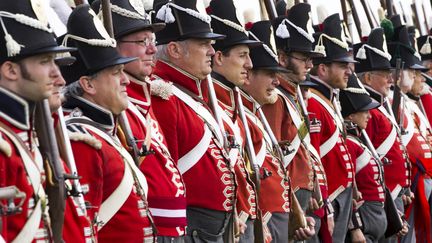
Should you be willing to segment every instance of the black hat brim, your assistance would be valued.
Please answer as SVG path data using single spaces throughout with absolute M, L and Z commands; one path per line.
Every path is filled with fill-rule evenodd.
M 89 70 L 88 71 L 89 74 L 95 73 L 106 68 L 122 64 L 126 64 L 130 62 L 134 61 L 138 59 L 137 57 L 118 57 L 114 59 L 93 68 Z
M 368 111 L 379 107 L 380 105 L 381 104 L 376 101 L 372 99 L 371 98 L 371 102 L 365 106 L 358 110 L 361 111 Z
M 344 57 L 334 58 L 330 61 L 333 62 L 349 63 L 359 63 L 350 56 L 342 56 Z
M 48 46 L 50 47 L 45 47 L 34 50 L 31 50 L 31 53 L 25 54 L 27 53 L 22 53 L 21 56 L 31 56 L 48 53 L 55 53 L 70 52 L 75 51 L 78 49 L 73 47 L 57 46 Z
M 280 66 L 275 66 L 259 67 L 255 67 L 254 65 L 253 70 L 266 70 L 273 71 L 279 73 L 290 73 L 291 71 L 287 69 Z
M 122 32 L 116 34 L 116 38 L 118 39 L 127 35 L 140 31 L 146 30 L 150 30 L 153 32 L 157 32 L 165 28 L 165 23 L 152 23 L 154 24 L 144 25 L 139 25 L 126 30 Z
M 195 33 L 187 35 L 187 34 L 180 37 L 179 38 L 178 40 L 183 40 L 196 38 L 197 39 L 202 39 L 219 40 L 223 39 L 227 36 L 224 35 L 210 32 L 205 32 L 201 33 Z
M 76 61 L 76 57 L 72 56 L 64 56 L 66 57 L 61 57 L 55 58 L 55 63 L 59 66 L 67 66 L 71 65 Z
M 423 72 L 424 71 L 428 71 L 429 69 L 422 65 L 418 64 L 414 64 L 414 65 L 409 66 L 411 67 L 407 67 L 410 69 L 419 70 Z

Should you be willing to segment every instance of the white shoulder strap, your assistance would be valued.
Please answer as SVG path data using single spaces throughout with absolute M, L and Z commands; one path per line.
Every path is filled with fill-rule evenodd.
M 178 165 L 177 165 L 179 170 L 182 175 L 185 173 L 195 165 L 202 157 L 205 153 L 209 147 L 212 137 L 212 133 L 208 127 L 208 126 L 204 125 L 204 133 L 200 141 L 194 148 L 184 155 L 178 160 Z
M 0 127 L 0 131 L 6 135 L 14 144 L 17 148 L 20 155 L 22 159 L 28 176 L 35 193 L 38 195 L 38 199 L 34 208 L 34 209 L 23 227 L 19 233 L 12 242 L 17 243 L 26 242 L 31 243 L 33 240 L 39 227 L 42 216 L 42 207 L 41 203 L 43 198 L 45 198 L 45 193 L 42 187 L 41 182 L 41 178 L 40 171 L 33 160 L 22 146 L 15 136 L 4 129 L 5 128 Z
M 240 145 L 240 147 L 236 148 L 231 148 L 229 151 L 229 157 L 231 165 L 232 166 L 234 166 L 238 159 L 239 153 L 240 155 L 240 150 L 242 146 L 243 140 L 241 136 L 240 129 L 238 125 L 237 121 L 234 123 L 225 111 L 219 106 L 217 106 L 219 110 L 219 114 L 221 114 L 222 120 L 230 127 L 234 134 L 234 138 L 236 139 L 236 143 Z

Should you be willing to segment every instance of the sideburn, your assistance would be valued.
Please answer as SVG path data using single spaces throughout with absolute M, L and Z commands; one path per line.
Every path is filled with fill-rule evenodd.
M 19 65 L 21 72 L 22 77 L 27 80 L 34 81 L 32 77 L 25 64 L 24 64 L 20 61 L 16 63 Z

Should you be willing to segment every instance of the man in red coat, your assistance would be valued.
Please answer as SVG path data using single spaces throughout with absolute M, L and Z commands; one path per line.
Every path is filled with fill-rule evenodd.
M 285 210 L 288 204 L 285 200 L 288 193 L 289 198 L 295 198 L 286 183 L 289 174 L 282 154 L 276 152 L 278 145 L 273 133 L 263 113 L 260 109 L 261 105 L 273 103 L 278 98 L 275 87 L 280 84 L 276 76 L 280 73 L 285 73 L 289 71 L 279 66 L 276 55 L 272 49 L 272 27 L 270 21 L 258 21 L 251 26 L 249 38 L 253 40 L 262 40 L 263 46 L 251 49 L 251 57 L 253 64 L 253 69 L 249 71 L 248 82 L 241 88 L 246 92 L 241 92 L 245 112 L 248 119 L 247 123 L 249 127 L 256 155 L 256 162 L 259 166 L 262 175 L 259 196 L 259 201 L 264 215 L 271 215 L 268 226 L 274 242 L 286 242 L 288 237 L 289 239 L 302 240 L 308 239 L 315 233 L 313 227 L 315 223 L 312 218 L 307 219 L 307 223 L 306 227 L 296 225 L 295 220 L 299 216 L 304 219 L 304 213 L 297 202 L 291 201 L 291 213 L 287 214 Z M 294 220 L 286 222 L 291 216 Z
M 387 50 L 387 43 L 385 40 L 383 28 L 372 31 L 367 41 L 354 46 L 354 55 L 358 61 L 355 67 L 359 78 L 365 85 L 366 90 L 369 92 L 370 96 L 381 104 L 378 108 L 370 111 L 371 117 L 368 122 L 366 131 L 378 153 L 384 166 L 384 174 L 386 185 L 390 191 L 399 211 L 403 212 L 404 208 L 402 198 L 406 197 L 401 191 L 409 186 L 409 182 L 405 150 L 398 135 L 399 128 L 392 115 L 388 114 L 391 107 L 387 97 L 388 97 L 392 83 L 390 61 L 391 57 Z M 405 227 L 398 235 L 406 234 L 408 228 Z M 397 237 L 393 237 L 386 240 L 389 241 L 397 241 Z M 365 55 L 358 54 L 358 52 L 364 53 L 359 49 L 363 49 Z
M 211 13 L 212 21 L 212 27 L 215 32 L 226 34 L 226 38 L 222 40 L 217 40 L 213 46 L 216 52 L 213 58 L 212 75 L 215 93 L 221 109 L 218 114 L 223 121 L 225 130 L 227 134 L 228 146 L 225 146 L 229 152 L 231 162 L 234 166 L 237 182 L 237 200 L 236 207 L 238 218 L 246 228 L 244 232 L 240 235 L 239 242 L 254 242 L 254 222 L 257 216 L 258 204 L 256 201 L 256 193 L 249 169 L 250 167 L 243 158 L 245 142 L 246 142 L 243 124 L 237 112 L 237 102 L 239 94 L 235 87 L 241 87 L 247 80 L 247 73 L 252 67 L 252 62 L 249 56 L 250 49 L 262 44 L 258 41 L 254 40 L 250 40 L 245 30 L 237 18 L 236 13 L 236 9 L 232 0 L 221 0 L 219 1 L 211 1 L 207 12 Z
M 146 13 L 144 8 L 131 4 L 138 1 L 121 0 L 111 2 L 117 7 L 111 8 L 113 21 L 114 35 L 118 44 L 117 49 L 122 56 L 137 56 L 138 59 L 125 65 L 125 72 L 130 82 L 127 88 L 129 99 L 129 106 L 126 112 L 133 136 L 140 153 L 140 169 L 146 177 L 149 188 L 147 200 L 157 229 L 158 242 L 183 242 L 186 231 L 186 190 L 180 173 L 169 152 L 164 134 L 159 125 L 153 112 L 154 109 L 151 104 L 150 93 L 151 82 L 149 77 L 152 71 L 153 60 L 156 50 L 154 33 L 164 28 L 165 24 L 161 23 L 151 24 L 150 15 Z M 95 1 L 92 5 L 93 9 L 100 10 L 100 1 Z M 131 14 L 125 15 L 114 9 L 120 9 Z
M 68 83 L 65 94 L 66 100 L 64 107 L 69 116 L 66 122 L 71 133 L 71 144 L 77 167 L 78 174 L 82 177 L 80 181 L 83 189 L 88 206 L 88 213 L 97 231 L 98 242 L 154 242 L 155 238 L 150 215 L 146 198 L 148 190 L 146 179 L 135 163 L 128 151 L 124 148 L 116 135 L 117 127 L 117 119 L 121 112 L 127 108 L 128 103 L 126 89 L 129 81 L 123 71 L 123 65 L 136 59 L 120 56 L 115 48 L 115 40 L 110 38 L 97 16 L 88 5 L 79 5 L 72 13 L 68 22 L 68 33 L 65 37 L 67 43 L 73 44 L 78 47 L 77 61 L 71 66 L 62 67 L 62 71 Z
M 301 108 L 300 104 L 302 97 L 299 97 L 297 92 L 301 83 L 306 79 L 306 74 L 313 65 L 311 57 L 321 56 L 322 55 L 313 51 L 313 44 L 314 40 L 307 25 L 310 24 L 310 5 L 305 3 L 299 3 L 290 8 L 288 16 L 280 16 L 273 24 L 275 30 L 287 28 L 288 34 L 281 32 L 276 32 L 275 38 L 278 51 L 279 62 L 281 66 L 286 68 L 292 72 L 284 74 L 282 72 L 278 77 L 280 84 L 277 88 L 277 100 L 272 104 L 267 104 L 263 106 L 263 110 L 270 125 L 278 141 L 283 144 L 286 153 L 284 161 L 290 174 L 292 188 L 298 199 L 303 211 L 315 211 L 318 207 L 316 205 L 318 198 L 312 198 L 312 192 L 314 188 L 314 183 L 319 183 L 321 190 L 317 190 L 318 196 L 320 191 L 326 191 L 325 174 L 320 160 L 314 148 L 310 143 L 310 138 L 307 117 L 304 117 L 305 107 Z M 317 233 L 320 227 L 320 217 L 315 217 L 316 225 L 315 223 Z M 324 213 L 324 209 L 322 208 L 319 212 Z
M 311 81 L 316 85 L 310 89 L 310 96 L 307 109 L 309 113 L 309 119 L 315 124 L 311 126 L 311 142 L 320 156 L 327 177 L 328 189 L 327 213 L 325 216 L 329 225 L 323 223 L 321 235 L 323 241 L 329 240 L 330 235 L 334 242 L 343 242 L 347 231 L 348 222 L 352 207 L 352 184 L 355 173 L 351 159 L 346 147 L 344 136 L 343 121 L 340 115 L 339 106 L 337 96 L 337 89 L 342 89 L 346 87 L 348 78 L 351 73 L 349 64 L 355 61 L 350 56 L 347 42 L 345 41 L 338 13 L 326 18 L 323 23 L 323 32 L 318 34 L 316 37 L 317 44 L 315 50 L 321 52 L 325 57 L 314 58 L 314 66 L 311 70 Z
M 155 33 L 158 44 L 157 59 L 154 69 L 152 80 L 152 105 L 157 108 L 154 113 L 165 136 L 170 154 L 180 171 L 187 189 L 187 204 L 186 215 L 188 223 L 186 241 L 201 242 L 224 242 L 224 234 L 233 240 L 234 236 L 232 222 L 235 203 L 236 185 L 234 169 L 229 160 L 229 156 L 225 150 L 223 134 L 208 105 L 207 78 L 211 71 L 211 57 L 215 54 L 211 41 L 225 36 L 213 33 L 210 27 L 210 16 L 197 11 L 195 0 L 182 0 L 180 1 L 154 1 L 157 22 L 166 22 L 166 27 L 162 30 Z
M 63 238 L 64 242 L 79 242 L 83 243 L 95 240 L 93 232 L 93 227 L 88 216 L 84 201 L 79 198 L 83 198 L 83 194 L 75 194 L 83 191 L 79 188 L 73 187 L 74 181 L 70 180 L 65 183 L 68 190 L 66 199 L 64 215 Z M 60 126 L 58 117 L 59 117 L 58 111 L 62 104 L 61 93 L 66 83 L 62 75 L 60 75 L 53 81 L 53 93 L 48 99 L 50 109 L 53 117 L 55 129 L 62 129 L 57 126 Z M 76 59 L 72 57 L 65 57 L 57 56 L 55 60 L 57 66 L 70 65 Z M 71 169 L 64 162 L 65 173 L 70 174 Z M 67 130 L 62 132 L 67 133 Z
M 0 156 L 0 187 L 15 186 L 25 195 L 21 211 L 10 215 L 1 215 L 2 219 L 1 237 L 7 242 L 48 242 L 52 240 L 47 204 L 47 200 L 43 185 L 45 178 L 42 157 L 36 145 L 36 138 L 34 132 L 33 122 L 34 107 L 35 103 L 47 98 L 53 93 L 53 81 L 59 77 L 60 73 L 54 62 L 55 53 L 68 51 L 72 49 L 59 47 L 56 42 L 51 30 L 44 21 L 40 18 L 44 16 L 44 12 L 26 0 L 10 2 L 0 2 L 1 15 L 0 42 L 0 130 L 1 137 Z M 22 21 L 23 18 L 28 18 L 32 21 Z M 7 201 L 2 200 L 2 205 L 7 205 Z M 15 200 L 16 205 L 19 200 Z

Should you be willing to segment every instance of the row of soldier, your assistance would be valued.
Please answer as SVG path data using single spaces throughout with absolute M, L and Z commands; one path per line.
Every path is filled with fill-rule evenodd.
M 338 13 L 328 16 L 314 35 L 310 21 L 310 4 L 298 3 L 286 11 L 283 5 L 279 18 L 241 25 L 232 0 L 212 0 L 206 14 L 198 12 L 195 0 L 154 1 L 154 19 L 145 11 L 141 0 L 110 0 L 114 38 L 110 37 L 99 17 L 103 15 L 101 1 L 79 5 L 70 14 L 67 24 L 67 34 L 55 40 L 39 2 L 34 0 L 17 0 L 0 3 L 1 30 L 5 38 L 0 38 L 1 73 L 0 80 L 0 187 L 9 189 L 10 195 L 2 194 L 1 240 L 8 242 L 95 242 L 279 242 L 298 241 L 319 242 L 431 242 L 430 208 L 432 143 L 430 126 L 432 95 L 421 73 L 429 70 L 420 62 L 432 57 L 428 36 L 419 38 L 420 58 L 406 27 L 396 17 L 384 23 L 395 26 L 386 38 L 382 28 L 372 30 L 368 39 L 351 47 L 347 43 Z M 55 200 L 47 187 L 55 173 L 47 163 L 40 132 L 34 128 L 35 105 L 48 98 L 56 137 L 65 143 L 59 147 L 67 176 L 65 184 L 67 192 L 63 220 L 58 220 L 50 211 Z M 400 87 L 402 100 L 393 115 L 390 87 L 394 84 L 392 73 L 401 77 L 394 87 Z M 398 58 L 404 62 L 403 67 L 394 71 Z

